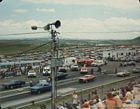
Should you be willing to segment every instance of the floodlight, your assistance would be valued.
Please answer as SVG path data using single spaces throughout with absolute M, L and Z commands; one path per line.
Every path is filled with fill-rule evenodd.
M 54 24 L 56 28 L 59 28 L 61 25 L 61 23 L 58 19 Z
M 37 26 L 31 26 L 32 31 L 33 30 L 37 30 Z

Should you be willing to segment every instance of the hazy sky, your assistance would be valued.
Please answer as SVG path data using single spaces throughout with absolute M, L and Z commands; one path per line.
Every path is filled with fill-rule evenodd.
M 7 38 L 24 38 L 43 37 L 47 37 L 51 35 L 47 34 L 27 35 L 5 36 L 1 35 L 3 34 L 20 33 L 29 32 L 33 32 L 44 31 L 44 30 L 31 31 L 31 26 L 34 25 L 40 26 L 44 26 L 49 23 L 54 22 L 57 20 L 60 20 L 62 24 L 60 28 L 58 30 L 61 34 L 60 33 L 59 37 L 64 38 L 69 38 L 96 39 L 131 39 L 140 36 L 140 4 L 139 0 L 2 0 L 4 1 L 0 3 L 0 39 Z M 114 33 L 103 33 L 106 32 L 119 32 L 122 31 L 132 31 L 134 32 Z

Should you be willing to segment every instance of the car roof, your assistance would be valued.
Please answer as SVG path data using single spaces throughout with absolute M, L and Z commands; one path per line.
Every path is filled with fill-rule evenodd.
M 91 75 L 83 75 L 86 76 L 93 76 Z

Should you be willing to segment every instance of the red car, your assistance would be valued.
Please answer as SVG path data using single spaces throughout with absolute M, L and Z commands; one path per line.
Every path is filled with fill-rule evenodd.
M 80 72 L 82 74 L 87 74 L 88 72 L 88 71 L 87 67 L 81 67 Z
M 79 82 L 82 83 L 86 83 L 94 80 L 95 78 L 95 76 L 93 75 L 84 75 L 84 76 L 79 78 Z

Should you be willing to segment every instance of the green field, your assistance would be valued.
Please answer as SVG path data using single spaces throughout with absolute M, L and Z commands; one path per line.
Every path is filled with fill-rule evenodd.
M 43 38 L 44 39 L 30 39 L 26 40 L 28 39 L 18 40 L 0 40 L 0 55 L 5 54 L 3 55 L 8 55 L 20 53 L 26 53 L 26 51 L 30 52 L 41 51 L 46 51 L 50 50 L 50 43 L 47 45 L 42 46 L 36 49 L 33 48 L 35 48 L 39 46 L 48 42 L 51 42 L 47 39 Z M 80 40 L 64 39 L 60 39 L 59 44 L 60 47 L 64 47 L 81 46 L 95 46 L 97 44 L 111 44 L 112 46 L 121 45 L 140 45 L 140 37 L 137 37 L 137 38 L 130 40 Z M 31 50 L 29 49 L 33 49 L 34 50 Z

